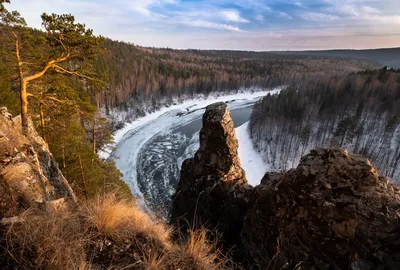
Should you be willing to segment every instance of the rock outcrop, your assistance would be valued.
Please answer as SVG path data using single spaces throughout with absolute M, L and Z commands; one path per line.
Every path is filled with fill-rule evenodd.
M 182 166 L 180 181 L 173 199 L 173 205 L 171 213 L 173 222 L 179 222 L 179 226 L 183 229 L 193 226 L 206 226 L 210 228 L 217 228 L 222 233 L 225 240 L 229 241 L 239 237 L 238 231 L 240 231 L 248 201 L 251 188 L 247 183 L 245 172 L 241 167 L 238 152 L 238 144 L 232 119 L 226 104 L 222 103 L 217 103 L 207 107 L 203 119 L 203 127 L 200 132 L 200 148 L 192 159 L 185 160 Z
M 5 217 L 7 218 L 15 215 L 15 214 L 17 210 L 17 204 L 15 200 L 11 190 L 8 184 L 2 176 L 0 174 L 0 220 Z
M 47 144 L 37 133 L 30 122 L 30 132 L 29 136 L 23 136 L 21 129 L 20 116 L 14 118 L 8 112 L 6 108 L 0 108 L 0 178 L 1 192 L 9 194 L 10 200 L 0 202 L 3 209 L 3 204 L 9 204 L 13 201 L 16 202 L 16 207 L 22 209 L 34 205 L 38 205 L 53 208 L 56 204 L 58 208 L 60 203 L 66 198 L 72 202 L 76 202 L 76 198 L 72 190 L 60 170 L 55 160 L 49 150 Z
M 248 185 L 237 154 L 238 146 L 229 112 L 226 105 L 220 103 L 208 106 L 203 119 L 203 128 L 200 135 L 201 145 L 194 158 L 184 161 L 181 172 L 181 179 L 174 197 L 172 213 L 173 221 L 182 220 L 179 225 L 185 229 L 189 226 L 200 224 L 212 229 L 216 228 L 221 235 L 223 241 L 239 248 L 243 261 L 248 262 L 247 268 L 256 269 L 400 269 L 400 188 L 390 183 L 388 178 L 380 176 L 367 159 L 360 156 L 353 155 L 342 149 L 319 149 L 302 158 L 298 167 L 287 172 L 277 173 L 267 173 L 257 187 L 253 188 Z
M 388 178 L 379 176 L 368 160 L 360 156 L 352 155 L 342 149 L 319 149 L 302 158 L 298 168 L 282 173 L 267 173 L 260 184 L 253 190 L 250 207 L 246 215 L 241 236 L 242 244 L 248 255 L 263 269 L 272 264 L 279 270 L 286 265 L 292 268 L 299 263 L 306 269 L 313 267 L 320 269 L 400 269 L 400 187 L 390 184 Z

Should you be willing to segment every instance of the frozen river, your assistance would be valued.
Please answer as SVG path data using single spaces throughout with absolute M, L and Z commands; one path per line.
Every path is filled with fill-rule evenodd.
M 111 157 L 123 174 L 124 181 L 128 184 L 135 195 L 145 198 L 145 202 L 151 208 L 165 213 L 164 209 L 168 209 L 171 202 L 171 197 L 179 180 L 180 166 L 185 159 L 193 156 L 199 145 L 199 132 L 202 126 L 201 119 L 207 105 L 219 101 L 227 102 L 230 109 L 236 127 L 246 125 L 251 115 L 252 107 L 257 100 L 269 92 L 260 92 L 243 96 L 237 95 L 229 97 L 224 97 L 194 102 L 188 102 L 168 108 L 147 120 L 126 127 L 123 135 L 117 135 L 117 141 L 116 148 Z M 261 175 L 266 171 L 259 167 L 260 158 L 254 157 L 256 154 L 249 155 L 252 149 L 239 150 L 240 155 L 245 171 L 247 162 L 256 163 Z M 244 140 L 243 145 L 251 146 L 245 128 L 241 128 L 240 134 L 238 134 L 239 140 Z M 280 90 L 274 90 L 273 93 Z

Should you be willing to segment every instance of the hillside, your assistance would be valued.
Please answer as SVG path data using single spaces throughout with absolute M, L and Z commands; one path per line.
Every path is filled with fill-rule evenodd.
M 398 181 L 400 174 L 400 72 L 384 69 L 375 71 L 367 71 L 340 77 L 329 78 L 316 84 L 288 88 L 277 96 L 268 96 L 254 106 L 249 129 L 255 147 L 261 152 L 266 162 L 275 170 L 287 170 L 296 166 L 304 154 L 317 147 L 344 147 L 355 153 L 368 156 L 377 167 L 379 172 Z
M 159 269 L 207 270 L 212 269 L 281 269 L 285 267 L 310 269 L 314 268 L 325 269 L 397 269 L 400 265 L 398 236 L 399 230 L 400 191 L 398 186 L 391 184 L 386 177 L 380 175 L 366 158 L 352 154 L 342 149 L 315 149 L 302 158 L 298 167 L 285 173 L 266 173 L 259 186 L 250 187 L 238 156 L 238 144 L 232 119 L 226 104 L 217 103 L 208 106 L 203 117 L 203 127 L 200 133 L 200 146 L 194 157 L 185 161 L 182 167 L 180 183 L 174 195 L 171 224 L 153 214 L 146 213 L 135 198 L 122 199 L 119 193 L 106 193 L 87 200 L 78 200 L 58 168 L 57 164 L 43 139 L 34 131 L 27 137 L 21 136 L 18 118 L 12 118 L 3 107 L 0 116 L 2 121 L 0 143 L 0 263 L 4 269 Z
M 361 60 L 340 59 L 327 57 L 279 56 L 269 53 L 256 52 L 180 50 L 148 48 L 139 47 L 126 43 L 107 40 L 105 44 L 107 53 L 98 59 L 97 70 L 101 73 L 107 74 L 110 80 L 110 85 L 107 91 L 103 92 L 101 100 L 101 105 L 109 115 L 116 122 L 115 114 L 124 115 L 124 120 L 131 120 L 162 105 L 171 104 L 173 98 L 182 100 L 200 94 L 207 95 L 213 92 L 229 92 L 247 88 L 270 88 L 282 85 L 299 85 L 308 81 L 316 81 L 327 75 L 342 75 L 350 72 L 379 67 L 381 65 Z
M 332 50 L 310 51 L 288 51 L 270 52 L 280 55 L 290 55 L 307 56 L 334 57 L 338 57 L 344 59 L 352 59 L 367 60 L 376 62 L 382 65 L 387 66 L 391 68 L 400 68 L 400 48 L 384 48 L 380 49 L 358 50 Z

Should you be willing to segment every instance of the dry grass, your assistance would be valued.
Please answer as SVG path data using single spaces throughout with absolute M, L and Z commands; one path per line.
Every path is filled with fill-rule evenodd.
M 204 228 L 199 230 L 190 230 L 187 239 L 183 239 L 181 245 L 176 246 L 174 250 L 171 251 L 172 262 L 173 261 L 182 269 L 200 269 L 204 270 L 213 269 L 224 269 L 227 261 L 222 255 L 222 253 L 218 250 L 216 241 L 210 241 L 207 236 L 208 232 Z
M 88 269 L 84 246 L 82 244 L 86 242 L 86 236 L 82 230 L 78 216 L 69 212 L 60 212 L 53 214 L 40 214 L 29 211 L 23 214 L 25 222 L 21 224 L 15 224 L 10 227 L 6 235 L 5 244 L 6 250 L 9 256 L 6 263 L 24 269 Z
M 99 198 L 87 204 L 83 209 L 83 215 L 89 226 L 95 226 L 99 234 L 110 238 L 117 241 L 122 241 L 128 239 L 132 240 L 138 237 L 146 237 L 157 240 L 166 247 L 170 247 L 171 243 L 170 240 L 171 230 L 164 222 L 155 220 L 139 208 L 134 200 L 129 200 L 119 199 L 113 193 Z
M 216 242 L 208 241 L 207 230 L 191 230 L 187 236 L 176 241 L 171 237 L 172 229 L 163 221 L 152 217 L 140 209 L 134 200 L 122 200 L 114 195 L 106 195 L 90 202 L 78 209 L 50 214 L 31 210 L 23 214 L 24 223 L 16 224 L 9 228 L 2 244 L 4 251 L 0 249 L 0 265 L 6 268 L 33 269 L 144 269 L 152 270 L 173 269 L 199 269 L 204 270 L 225 268 L 226 261 L 216 247 Z

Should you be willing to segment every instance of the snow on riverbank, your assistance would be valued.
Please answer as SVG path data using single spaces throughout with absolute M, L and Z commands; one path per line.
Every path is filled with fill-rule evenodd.
M 269 94 L 273 95 L 279 93 L 283 87 L 279 87 L 271 90 L 258 91 L 254 91 L 254 89 L 248 89 L 248 91 L 239 93 L 220 96 L 214 95 L 213 97 L 212 95 L 205 98 L 201 99 L 188 100 L 180 104 L 165 107 L 158 111 L 149 114 L 132 122 L 127 124 L 121 129 L 115 132 L 113 138 L 114 140 L 114 144 L 107 147 L 102 151 L 98 153 L 101 158 L 108 159 L 110 156 L 112 151 L 126 135 L 129 135 L 130 131 L 158 118 L 164 114 L 173 110 L 182 110 L 183 112 L 187 112 L 192 111 L 203 108 L 207 106 L 216 102 L 228 102 L 234 100 L 253 100 L 258 99 Z
M 247 179 L 249 184 L 253 186 L 258 185 L 266 172 L 270 170 L 269 166 L 263 160 L 261 154 L 257 152 L 253 146 L 248 130 L 249 121 L 236 129 L 236 135 L 238 139 L 239 143 L 239 147 L 238 152 L 241 162 L 242 168 L 245 170 Z

